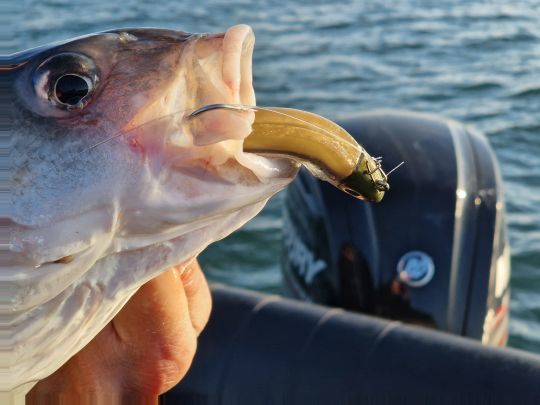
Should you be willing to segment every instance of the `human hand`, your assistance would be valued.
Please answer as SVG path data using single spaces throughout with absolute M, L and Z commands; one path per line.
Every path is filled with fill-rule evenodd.
M 197 347 L 197 337 L 207 322 L 211 307 L 211 298 L 207 282 L 196 260 L 185 267 L 179 266 L 169 270 L 142 286 L 119 313 L 91 342 L 52 375 L 38 383 L 27 396 L 27 404 L 118 404 L 122 403 L 139 404 L 157 403 L 158 395 L 170 389 L 180 381 L 189 369 Z

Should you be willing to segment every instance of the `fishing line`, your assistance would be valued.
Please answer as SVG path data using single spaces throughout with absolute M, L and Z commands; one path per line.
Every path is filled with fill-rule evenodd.
M 196 109 L 191 109 L 179 110 L 159 117 L 134 127 L 125 133 L 121 132 L 99 142 L 80 152 L 80 154 L 85 153 L 95 148 L 105 144 L 132 131 L 139 129 L 164 119 L 178 115 L 183 114 L 184 118 L 191 119 L 205 112 L 217 109 L 221 109 L 237 111 L 264 111 L 286 117 L 293 120 L 313 128 L 327 134 L 333 138 L 338 135 L 320 126 L 313 123 L 291 115 L 281 111 L 277 111 L 269 107 L 254 106 L 241 104 L 233 104 L 219 103 L 217 104 L 209 104 Z M 374 157 L 376 164 L 376 170 L 381 169 L 382 163 L 382 157 Z M 405 163 L 401 162 L 384 176 L 387 177 Z M 357 148 L 357 146 L 345 139 L 341 139 L 353 148 Z
M 191 111 L 185 118 L 192 118 L 207 111 L 210 111 L 216 109 L 221 109 L 241 111 L 247 111 L 254 110 L 252 111 L 263 110 L 275 114 L 284 116 L 288 118 L 302 123 L 317 129 L 335 138 L 335 134 L 315 124 L 297 117 L 292 116 L 283 112 L 273 110 L 272 108 L 256 106 L 252 106 L 239 104 L 211 104 L 195 109 L 179 110 L 159 117 L 134 127 L 126 132 L 130 132 L 156 122 L 165 118 L 180 114 L 184 114 Z M 80 153 L 84 153 L 119 137 L 126 134 L 120 132 L 91 146 L 80 152 Z M 352 147 L 356 147 L 357 146 L 346 140 L 343 140 Z

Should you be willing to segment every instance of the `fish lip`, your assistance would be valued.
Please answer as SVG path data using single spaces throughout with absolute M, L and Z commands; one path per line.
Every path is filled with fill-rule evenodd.
M 242 138 L 242 151 L 235 156 L 239 164 L 251 170 L 263 184 L 273 179 L 294 178 L 299 168 L 297 162 L 281 157 L 271 157 L 243 151 L 243 142 L 251 132 L 251 126 L 255 118 L 255 111 L 248 108 L 256 105 L 256 98 L 253 86 L 252 64 L 255 41 L 254 33 L 250 26 L 242 24 L 229 28 L 225 33 L 223 39 L 223 62 L 222 73 L 223 79 L 232 93 L 232 102 L 241 105 L 248 107 L 245 111 L 238 110 L 235 114 L 244 114 L 250 125 L 250 130 Z
M 223 51 L 222 70 L 222 76 L 223 80 L 230 90 L 233 99 L 232 102 L 250 105 L 256 105 L 255 95 L 252 83 L 252 63 L 253 51 L 255 43 L 255 36 L 250 26 L 246 25 L 237 25 L 228 29 L 225 33 L 223 37 L 222 47 Z

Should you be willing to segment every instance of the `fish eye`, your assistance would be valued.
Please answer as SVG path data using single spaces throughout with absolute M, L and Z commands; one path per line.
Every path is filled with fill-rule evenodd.
M 50 107 L 57 109 L 71 111 L 81 110 L 86 107 L 91 100 L 96 90 L 99 80 L 99 71 L 92 59 L 82 54 L 71 52 L 64 52 L 51 56 L 37 66 L 33 74 L 32 79 L 35 95 Z
M 84 102 L 84 100 L 91 92 L 93 85 L 91 79 L 77 74 L 65 74 L 57 79 L 54 88 L 54 96 L 58 102 L 72 108 L 77 106 Z

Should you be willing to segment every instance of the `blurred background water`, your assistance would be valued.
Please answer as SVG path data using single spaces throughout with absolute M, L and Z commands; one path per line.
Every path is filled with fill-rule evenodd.
M 540 353 L 540 139 L 540 0 L 503 0 L 487 1 L 457 0 L 361 0 L 357 1 L 297 0 L 279 0 L 257 3 L 246 0 L 197 0 L 152 2 L 140 0 L 108 1 L 22 0 L 10 6 L 18 5 L 19 12 L 2 19 L 6 36 L 0 43 L 5 50 L 13 51 L 99 30 L 131 26 L 152 26 L 179 29 L 192 32 L 221 31 L 236 23 L 249 23 L 258 37 L 254 59 L 255 86 L 259 104 L 295 107 L 329 115 L 379 107 L 402 108 L 439 113 L 474 125 L 486 133 L 499 158 L 505 183 L 512 257 L 510 345 Z M 210 247 L 202 256 L 203 267 L 211 279 L 258 290 L 278 292 L 280 283 L 279 263 L 282 196 L 277 195 L 254 221 L 225 240 Z

